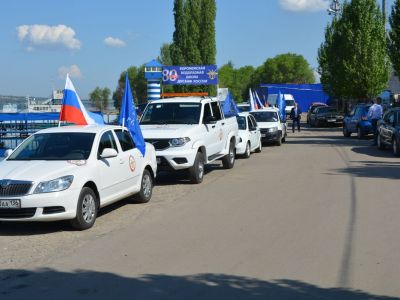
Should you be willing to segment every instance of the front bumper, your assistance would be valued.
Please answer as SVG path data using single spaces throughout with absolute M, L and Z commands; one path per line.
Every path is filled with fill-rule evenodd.
M 270 132 L 262 132 L 261 135 L 261 141 L 265 143 L 276 142 L 278 142 L 281 137 L 279 129 L 278 131 Z
M 197 149 L 188 148 L 184 149 L 178 147 L 174 148 L 170 148 L 165 150 L 156 151 L 157 163 L 157 171 L 174 170 L 180 170 L 189 168 L 193 166 L 197 152 Z
M 36 194 L 31 194 L 19 197 L 2 197 L 0 200 L 20 200 L 21 205 L 20 209 L 6 209 L 4 208 L 0 209 L 0 221 L 53 221 L 71 219 L 75 218 L 76 215 L 77 203 L 79 197 L 80 191 L 79 189 L 67 189 L 67 190 L 59 192 Z

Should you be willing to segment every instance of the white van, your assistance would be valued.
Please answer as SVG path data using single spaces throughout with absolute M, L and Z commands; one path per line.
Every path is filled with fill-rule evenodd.
M 286 103 L 286 107 L 285 110 L 286 115 L 289 115 L 291 111 L 294 106 L 295 100 L 292 94 L 283 94 L 284 99 Z M 277 98 L 278 94 L 269 94 L 267 99 L 268 103 L 272 106 L 277 106 Z

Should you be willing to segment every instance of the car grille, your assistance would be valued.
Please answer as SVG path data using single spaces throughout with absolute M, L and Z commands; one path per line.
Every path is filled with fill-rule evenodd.
M 36 212 L 36 208 L 22 208 L 18 209 L 0 209 L 0 218 L 7 219 L 8 219 L 29 218 L 34 216 Z
M 265 134 L 269 132 L 269 129 L 265 128 L 261 128 L 260 131 L 262 134 Z
M 154 146 L 156 150 L 164 150 L 170 147 L 169 140 L 170 139 L 147 139 L 146 142 L 150 143 Z
M 32 186 L 32 182 L 28 181 L 3 180 L 0 180 L 0 197 L 9 197 L 22 196 L 28 194 L 28 193 Z

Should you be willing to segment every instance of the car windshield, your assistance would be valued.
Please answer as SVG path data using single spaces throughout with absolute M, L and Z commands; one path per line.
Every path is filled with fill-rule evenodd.
M 335 108 L 327 107 L 319 107 L 317 111 L 315 112 L 320 113 L 337 113 L 337 110 Z
M 293 100 L 285 100 L 286 104 L 286 106 L 294 106 L 295 104 L 294 105 L 295 101 Z
M 63 133 L 58 132 L 56 133 L 42 133 L 34 134 L 22 143 L 10 156 L 7 160 L 85 160 L 89 157 L 92 147 L 95 135 L 94 133 L 62 132 Z
M 239 130 L 245 130 L 247 129 L 246 122 L 246 118 L 242 116 L 237 116 L 237 119 Z
M 275 112 L 267 111 L 263 111 L 265 112 L 251 112 L 251 113 L 255 118 L 257 122 L 277 122 L 278 120 L 278 114 Z
M 141 125 L 160 124 L 198 124 L 199 122 L 201 110 L 201 103 L 156 103 L 154 104 L 148 104 L 148 105 L 141 119 Z
M 323 107 L 326 105 L 321 105 L 317 104 L 319 105 L 313 105 L 310 110 L 311 114 L 312 113 L 318 108 Z

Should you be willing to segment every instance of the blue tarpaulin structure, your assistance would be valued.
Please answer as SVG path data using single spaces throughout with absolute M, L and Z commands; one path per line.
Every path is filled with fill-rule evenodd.
M 0 113 L 0 121 L 34 121 L 53 120 L 58 120 L 59 118 L 59 113 Z
M 280 92 L 283 94 L 291 94 L 299 105 L 301 109 L 301 111 L 306 112 L 311 103 L 316 102 L 328 103 L 329 97 L 323 90 L 321 84 L 261 84 L 260 87 L 261 92 L 267 100 L 269 95 L 276 94 L 276 96 Z

